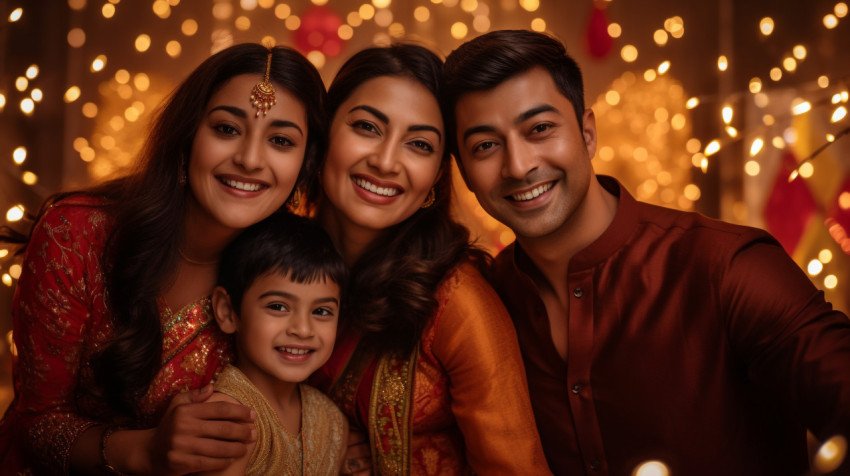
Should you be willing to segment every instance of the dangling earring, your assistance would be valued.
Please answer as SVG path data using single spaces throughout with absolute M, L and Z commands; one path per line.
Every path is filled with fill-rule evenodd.
M 432 187 L 429 192 L 424 203 L 419 207 L 423 209 L 427 208 L 434 204 L 435 200 L 435 191 L 434 187 Z
M 293 209 L 298 209 L 300 205 L 301 193 L 300 188 L 295 188 L 291 196 L 288 201 L 289 207 Z

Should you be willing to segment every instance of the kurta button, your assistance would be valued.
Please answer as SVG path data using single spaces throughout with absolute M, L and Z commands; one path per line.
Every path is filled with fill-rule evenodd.
M 572 393 L 577 394 L 579 394 L 582 388 L 582 385 L 577 383 L 572 386 Z
M 582 298 L 582 297 L 584 293 L 582 288 L 580 287 L 576 287 L 578 288 L 575 288 L 573 293 L 576 298 Z
M 601 465 L 599 461 L 600 460 L 595 459 L 593 460 L 592 460 L 590 464 L 590 468 L 592 471 L 596 471 L 600 469 Z

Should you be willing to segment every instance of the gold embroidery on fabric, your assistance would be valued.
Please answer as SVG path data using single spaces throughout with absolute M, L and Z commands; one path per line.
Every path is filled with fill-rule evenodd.
M 409 475 L 411 466 L 411 451 L 412 429 L 411 419 L 413 378 L 418 355 L 418 346 L 409 358 L 401 358 L 393 354 L 380 356 L 375 374 L 369 408 L 369 433 L 373 451 L 373 464 L 379 474 L 394 475 Z

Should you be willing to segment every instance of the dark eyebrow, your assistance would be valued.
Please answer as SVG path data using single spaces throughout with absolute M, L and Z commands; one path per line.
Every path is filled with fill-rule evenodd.
M 380 121 L 386 123 L 384 124 L 389 124 L 389 119 L 387 115 L 375 108 L 367 105 L 359 105 L 352 108 L 349 113 L 359 109 L 364 110 L 368 112 L 377 117 Z
M 482 126 L 477 126 L 469 128 L 464 132 L 463 137 L 463 141 L 467 141 L 468 137 L 474 134 L 481 133 L 495 132 L 495 127 L 488 125 L 480 125 Z
M 261 298 L 269 297 L 271 296 L 275 296 L 290 299 L 295 299 L 297 298 L 294 294 L 288 293 L 284 291 L 276 291 L 272 290 L 274 291 L 269 291 L 259 296 Z
M 538 114 L 545 112 L 559 112 L 556 108 L 552 106 L 547 104 L 543 104 L 530 109 L 520 114 L 514 121 L 515 124 L 519 124 L 532 117 Z
M 321 303 L 331 303 L 335 304 L 339 307 L 339 301 L 337 298 L 333 297 L 324 297 L 326 298 L 321 298 L 316 300 L 315 302 L 316 304 Z
M 211 109 L 208 114 L 218 110 L 223 110 L 237 117 L 244 119 L 248 119 L 248 113 L 243 109 L 234 106 L 220 105 L 222 106 L 217 106 Z M 270 125 L 274 127 L 285 128 L 287 127 L 296 129 L 303 137 L 304 134 L 301 128 L 296 124 L 290 121 L 282 120 L 273 120 Z
M 440 142 L 442 141 L 442 137 L 440 131 L 436 127 L 428 125 L 414 125 L 408 128 L 409 131 L 432 131 L 437 135 Z
M 545 112 L 559 112 L 556 108 L 548 104 L 544 104 L 532 108 L 518 115 L 514 121 L 514 124 L 519 124 L 538 114 Z M 464 142 L 470 136 L 474 134 L 495 132 L 495 127 L 488 125 L 481 125 L 479 126 L 471 127 L 464 132 L 463 137 Z
M 370 113 L 376 117 L 382 122 L 386 124 L 390 124 L 390 120 L 388 116 L 379 110 L 369 105 L 358 105 L 349 110 L 349 113 L 359 109 L 360 110 L 364 110 Z M 436 127 L 428 125 L 414 125 L 408 128 L 409 131 L 431 131 L 437 134 L 440 141 L 443 139 L 440 132 Z

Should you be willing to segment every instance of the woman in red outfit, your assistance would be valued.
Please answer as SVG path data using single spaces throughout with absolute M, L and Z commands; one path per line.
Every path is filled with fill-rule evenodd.
M 298 53 L 287 48 L 245 44 L 230 47 L 206 59 L 173 93 L 158 114 L 136 172 L 84 192 L 60 195 L 48 201 L 30 235 L 13 305 L 13 333 L 19 355 L 14 367 L 15 399 L 0 424 L 0 466 L 5 471 L 55 474 L 88 473 L 178 474 L 220 468 L 245 452 L 245 443 L 253 439 L 252 415 L 246 407 L 222 402 L 204 402 L 212 390 L 208 383 L 230 359 L 230 346 L 212 318 L 209 295 L 214 286 L 219 252 L 243 229 L 284 207 L 298 183 L 310 178 L 325 139 L 323 82 L 314 67 Z
M 521 359 L 512 324 L 501 302 L 472 263 L 483 258 L 483 253 L 470 247 L 468 231 L 450 218 L 451 168 L 444 117 L 440 107 L 441 60 L 424 47 L 400 44 L 385 48 L 369 48 L 354 55 L 342 67 L 329 89 L 330 135 L 327 157 L 321 170 L 317 216 L 352 269 L 344 322 L 354 324 L 342 328 L 333 354 L 327 365 L 314 376 L 313 383 L 326 391 L 349 417 L 353 428 L 367 434 L 375 475 L 549 474 L 534 423 Z M 346 471 L 356 470 L 349 462 Z

